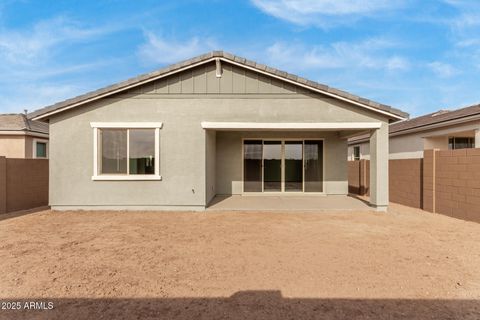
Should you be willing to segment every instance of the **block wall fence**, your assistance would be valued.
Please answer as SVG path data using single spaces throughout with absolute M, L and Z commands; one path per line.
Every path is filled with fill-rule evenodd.
M 408 206 L 465 220 L 480 222 L 480 149 L 442 150 L 424 150 L 424 159 L 389 160 L 389 193 L 390 201 Z M 369 184 L 367 179 L 369 166 L 369 160 L 360 160 L 358 161 L 349 161 L 349 192 L 355 194 L 368 195 Z
M 16 159 L 0 157 L 0 214 L 46 206 L 48 205 L 48 193 L 49 173 L 48 160 L 44 159 Z
M 425 165 L 424 168 L 424 210 L 438 213 L 466 220 L 480 222 L 480 149 L 461 149 L 459 150 L 448 150 L 444 151 L 432 150 L 425 151 L 424 156 Z

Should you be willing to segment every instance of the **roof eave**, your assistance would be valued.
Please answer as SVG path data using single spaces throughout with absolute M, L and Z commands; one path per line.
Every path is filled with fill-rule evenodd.
M 376 103 L 324 85 L 304 79 L 276 69 L 262 68 L 263 65 L 253 64 L 243 58 L 238 57 L 221 51 L 213 51 L 211 53 L 199 56 L 190 60 L 190 63 L 182 62 L 164 68 L 165 72 L 158 71 L 151 74 L 158 73 L 157 76 L 149 74 L 140 76 L 138 81 L 133 83 L 126 80 L 122 86 L 122 82 L 96 91 L 106 91 L 81 101 L 81 96 L 70 99 L 76 101 L 59 108 L 43 112 L 41 109 L 28 115 L 33 120 L 45 120 L 53 115 L 118 93 L 180 72 L 208 63 L 217 59 L 278 79 L 310 90 L 316 92 L 341 100 L 384 115 L 394 120 L 404 120 L 408 118 L 408 114 L 396 109 Z M 51 105 L 42 109 L 51 108 L 56 105 Z M 392 112 L 381 108 L 392 109 Z

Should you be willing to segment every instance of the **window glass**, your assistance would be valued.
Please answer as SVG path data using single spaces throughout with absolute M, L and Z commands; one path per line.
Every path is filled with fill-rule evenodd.
M 453 150 L 454 148 L 454 138 L 449 138 L 448 147 L 449 150 Z
M 286 192 L 295 191 L 303 191 L 303 141 L 285 141 L 284 152 L 284 170 L 285 190 Z
M 354 160 L 360 160 L 360 147 L 358 146 L 354 146 L 353 151 Z
M 263 169 L 264 187 L 264 191 L 281 191 L 282 187 L 282 141 L 264 141 L 263 150 Z
M 155 174 L 155 129 L 129 129 L 129 164 L 130 174 Z
M 474 148 L 475 146 L 475 139 L 472 137 L 453 137 L 449 138 L 449 149 L 457 149 Z
M 311 140 L 305 140 L 304 145 L 305 168 L 304 171 L 304 192 L 323 192 L 323 141 Z
M 101 151 L 101 167 L 100 172 L 103 174 L 127 174 L 127 129 L 100 129 Z
M 44 142 L 36 142 L 36 157 L 39 158 L 46 158 L 47 156 L 47 144 Z
M 244 140 L 244 192 L 262 192 L 262 161 L 263 147 L 262 140 Z

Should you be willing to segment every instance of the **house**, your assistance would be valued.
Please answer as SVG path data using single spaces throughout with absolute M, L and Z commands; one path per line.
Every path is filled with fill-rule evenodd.
M 48 158 L 48 144 L 49 132 L 48 123 L 29 120 L 25 114 L 0 114 L 0 155 L 9 158 Z
M 215 51 L 153 72 L 46 107 L 30 114 L 33 119 L 49 122 L 50 128 L 50 205 L 55 210 L 80 209 L 204 210 L 216 195 L 268 195 L 273 194 L 348 195 L 347 159 L 347 138 L 365 132 L 370 134 L 371 151 L 371 205 L 379 210 L 386 210 L 388 203 L 388 123 L 409 117 L 405 112 L 220 51 Z
M 423 158 L 424 150 L 432 149 L 445 150 L 451 150 L 467 148 L 480 148 L 480 105 L 472 106 L 451 111 L 449 110 L 441 110 L 433 113 L 403 121 L 392 123 L 389 127 L 389 141 L 390 159 L 418 159 Z M 368 135 L 361 135 L 349 139 L 348 158 L 350 160 L 370 159 L 370 145 Z

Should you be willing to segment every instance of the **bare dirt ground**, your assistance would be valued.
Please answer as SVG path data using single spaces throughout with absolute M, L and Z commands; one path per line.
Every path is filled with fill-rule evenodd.
M 0 215 L 0 281 L 1 319 L 284 319 L 480 319 L 480 225 L 393 204 L 389 213 L 359 212 L 289 213 L 237 212 L 184 213 L 126 212 L 61 212 L 43 211 L 20 216 Z M 25 302 L 44 302 L 32 307 L 49 309 L 48 302 L 53 303 L 53 310 L 26 310 Z M 4 310 L 16 305 L 17 301 L 21 310 Z

